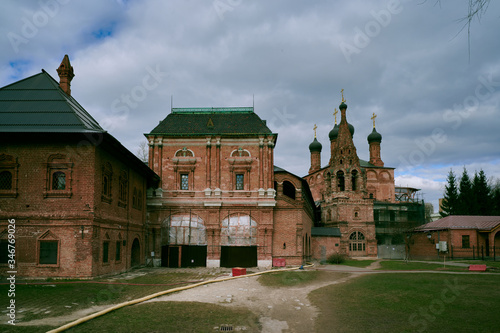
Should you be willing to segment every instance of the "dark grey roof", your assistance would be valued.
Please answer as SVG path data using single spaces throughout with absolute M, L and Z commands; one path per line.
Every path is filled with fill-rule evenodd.
M 335 227 L 330 228 L 328 227 L 315 227 L 311 228 L 311 235 L 313 236 L 317 236 L 336 237 L 340 237 L 341 235 L 340 229 Z
M 0 88 L 0 132 L 33 132 L 72 133 L 105 132 L 91 115 L 72 97 L 68 95 L 59 87 L 59 83 L 43 70 L 40 73 Z
M 171 113 L 152 130 L 150 134 L 159 134 L 176 136 L 193 135 L 207 135 L 220 134 L 241 135 L 272 134 L 272 131 L 266 126 L 266 122 L 253 112 L 253 107 L 240 107 L 238 108 L 173 108 Z

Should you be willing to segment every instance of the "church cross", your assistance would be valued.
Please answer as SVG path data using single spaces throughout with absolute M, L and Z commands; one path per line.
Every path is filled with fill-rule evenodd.
M 314 128 L 314 136 L 316 139 L 316 134 L 317 126 L 315 123 L 313 130 Z
M 333 114 L 335 118 L 335 126 L 337 124 L 337 120 L 336 116 L 338 113 L 338 111 L 335 107 L 335 112 Z
M 373 115 L 371 118 L 373 122 L 373 128 L 375 128 L 375 119 L 377 116 L 374 112 Z
M 344 98 L 344 97 L 343 93 L 344 89 L 341 89 L 342 101 L 342 103 L 345 103 L 346 101 Z

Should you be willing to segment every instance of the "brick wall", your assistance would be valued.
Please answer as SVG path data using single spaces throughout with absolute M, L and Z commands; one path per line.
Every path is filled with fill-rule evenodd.
M 77 135 L 40 135 L 33 134 L 21 136 L 13 134 L 9 136 L 9 144 L 0 144 L 0 154 L 12 156 L 17 163 L 15 178 L 16 196 L 0 197 L 0 236 L 6 228 L 7 219 L 15 218 L 18 253 L 18 276 L 47 277 L 88 277 L 123 271 L 130 268 L 131 245 L 135 237 L 141 241 L 141 262 L 144 263 L 144 237 L 146 182 L 143 176 L 124 161 L 124 157 L 112 152 L 104 145 L 95 146 L 83 143 L 84 137 Z M 57 264 L 43 265 L 39 263 L 41 241 L 58 242 L 58 255 Z M 106 161 L 112 165 L 113 173 L 110 202 L 102 202 L 102 164 Z M 122 170 L 128 175 L 128 191 L 125 205 L 119 205 L 119 175 Z M 64 172 L 66 181 L 64 190 L 52 190 L 53 173 L 58 171 Z M 134 186 L 142 191 L 142 197 L 137 199 L 142 203 L 142 209 L 133 208 L 132 199 Z M 109 261 L 106 265 L 102 263 L 102 243 L 109 240 Z M 116 241 L 122 240 L 121 260 L 115 261 Z M 8 266 L 0 264 L 0 271 L 5 271 Z

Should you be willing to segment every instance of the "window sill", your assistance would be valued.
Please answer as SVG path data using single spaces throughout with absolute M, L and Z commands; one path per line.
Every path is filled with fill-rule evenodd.
M 189 196 L 194 197 L 195 195 L 195 191 L 185 190 L 180 190 L 172 192 L 173 196 L 182 196 L 184 197 Z
M 58 264 L 37 264 L 36 267 L 39 268 L 58 268 L 61 266 Z
M 0 197 L 11 197 L 16 198 L 18 194 L 17 195 L 17 191 L 7 190 L 0 190 Z
M 43 193 L 43 197 L 46 198 L 69 198 L 72 196 L 72 192 L 70 191 L 63 190 L 57 191 L 58 190 L 54 190 L 50 191 L 44 191 Z
M 101 197 L 101 201 L 106 203 L 111 204 L 112 202 L 112 198 L 108 196 L 102 195 Z

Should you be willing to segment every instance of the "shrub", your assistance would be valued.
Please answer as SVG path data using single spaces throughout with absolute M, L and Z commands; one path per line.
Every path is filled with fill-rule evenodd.
M 345 262 L 346 258 L 345 254 L 339 253 L 334 253 L 327 258 L 327 263 L 332 264 L 340 264 L 344 262 Z

